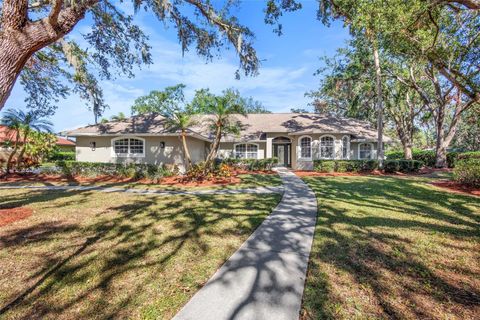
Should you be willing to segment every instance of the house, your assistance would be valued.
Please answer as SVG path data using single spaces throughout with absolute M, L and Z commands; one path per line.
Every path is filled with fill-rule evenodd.
M 11 149 L 16 137 L 16 132 L 8 127 L 4 125 L 0 125 L 0 159 L 7 159 L 10 153 Z M 75 142 L 65 138 L 58 136 L 57 137 L 56 145 L 60 151 L 75 151 Z M 22 144 L 21 140 L 19 144 Z
M 222 137 L 218 156 L 224 158 L 228 157 L 260 159 L 274 157 L 278 158 L 279 165 L 308 170 L 313 168 L 313 159 L 376 159 L 377 131 L 366 122 L 354 119 L 308 113 L 273 113 L 271 114 L 249 114 L 245 117 L 239 115 L 235 116 L 240 131 L 240 135 L 226 135 Z M 135 162 L 157 164 L 176 164 L 183 170 L 184 164 L 183 151 L 179 133 L 167 130 L 164 125 L 166 120 L 161 116 L 152 114 L 132 117 L 122 120 L 87 126 L 66 132 L 66 136 L 76 137 L 76 157 L 77 161 L 102 162 Z M 205 159 L 213 139 L 209 120 L 213 116 L 207 115 L 198 115 L 197 124 L 188 129 L 187 144 L 193 162 L 199 162 Z M 386 137 L 384 142 L 389 143 L 391 138 Z

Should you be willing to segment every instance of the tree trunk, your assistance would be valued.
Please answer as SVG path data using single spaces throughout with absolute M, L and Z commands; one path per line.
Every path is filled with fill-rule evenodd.
M 27 139 L 29 134 L 29 130 L 28 129 L 24 131 L 23 143 L 22 148 L 19 155 L 17 159 L 17 169 L 20 169 L 22 161 L 23 161 L 24 154 L 26 150 Z
M 218 123 L 217 124 L 217 125 L 214 142 L 212 147 L 207 157 L 206 162 L 206 168 L 210 169 L 212 165 L 213 161 L 217 154 L 219 148 L 222 132 L 222 125 Z
M 0 110 L 3 108 L 9 96 L 20 73 L 29 59 L 34 53 L 58 40 L 58 39 L 71 31 L 79 20 L 83 19 L 86 11 L 98 2 L 98 0 L 87 0 L 82 2 L 77 5 L 64 8 L 55 5 L 57 10 L 51 16 L 32 22 L 27 20 L 27 13 L 28 1 L 22 1 L 21 5 L 16 0 L 5 1 L 2 10 L 2 26 L 0 34 Z M 63 2 L 57 1 L 56 3 L 60 4 Z
M 411 144 L 404 144 L 404 155 L 405 159 L 410 160 L 412 160 L 412 148 Z
M 188 146 L 186 140 L 186 135 L 185 131 L 182 131 L 182 141 L 184 152 L 186 164 L 186 170 L 187 170 L 191 167 L 192 163 L 188 148 Z
M 16 153 L 18 150 L 18 145 L 20 138 L 20 134 L 19 130 L 17 130 L 16 135 L 14 146 L 14 148 L 10 154 L 7 161 L 6 166 L 6 174 L 7 176 L 10 172 L 12 166 L 13 158 Z
M 379 163 L 379 168 L 382 169 L 383 167 L 384 154 L 383 141 L 383 94 L 382 89 L 381 68 L 380 64 L 378 48 L 376 43 L 374 43 L 373 48 L 374 63 L 375 67 L 376 81 L 376 99 L 377 121 L 377 159 Z
M 445 105 L 443 104 L 437 107 L 436 122 L 436 158 L 435 167 L 439 168 L 443 168 L 447 165 L 446 156 L 447 151 L 446 150 L 448 145 L 445 144 L 445 133 L 444 129 L 445 115 Z

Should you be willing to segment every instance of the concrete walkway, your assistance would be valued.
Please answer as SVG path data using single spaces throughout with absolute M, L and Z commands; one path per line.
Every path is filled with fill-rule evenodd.
M 193 297 L 173 319 L 180 320 L 204 320 L 249 319 L 289 320 L 298 319 L 300 310 L 308 261 L 312 243 L 317 212 L 317 204 L 315 194 L 302 180 L 286 169 L 277 170 L 284 183 L 285 190 L 282 200 L 276 208 L 246 241 Z
M 0 189 L 33 189 L 57 191 L 57 190 L 64 191 L 88 191 L 113 192 L 121 192 L 137 194 L 173 195 L 202 195 L 219 194 L 223 195 L 234 194 L 256 194 L 279 193 L 283 193 L 284 189 L 282 186 L 262 187 L 238 189 L 214 189 L 180 190 L 168 190 L 154 189 L 146 190 L 148 189 L 121 188 L 97 186 L 48 186 L 9 185 L 5 186 L 0 186 Z

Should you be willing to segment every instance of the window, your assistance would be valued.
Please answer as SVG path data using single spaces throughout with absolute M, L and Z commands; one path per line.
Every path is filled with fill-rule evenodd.
M 372 145 L 368 143 L 363 143 L 359 144 L 359 158 L 362 159 L 371 159 L 372 153 Z
M 239 144 L 235 146 L 235 158 L 253 159 L 257 159 L 258 150 L 258 146 L 254 144 Z
M 300 148 L 300 158 L 308 159 L 311 158 L 311 143 L 312 139 L 309 137 L 303 137 L 301 138 L 300 139 L 300 144 L 299 142 Z
M 118 138 L 113 140 L 113 148 L 115 156 L 124 157 L 135 156 L 139 157 L 144 156 L 144 140 L 139 138 Z
M 348 136 L 344 136 L 342 139 L 342 158 L 345 159 L 349 159 L 350 155 L 350 145 L 349 140 L 350 140 Z
M 331 136 L 325 136 L 320 139 L 320 157 L 323 159 L 334 159 L 335 155 L 334 138 Z

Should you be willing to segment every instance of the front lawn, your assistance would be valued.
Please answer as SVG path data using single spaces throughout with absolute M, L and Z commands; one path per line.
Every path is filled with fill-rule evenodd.
M 170 319 L 241 244 L 272 210 L 280 199 L 280 195 L 243 195 L 173 196 L 136 195 L 122 193 L 108 194 L 92 191 L 58 192 L 34 190 L 0 190 L 0 209 L 22 206 L 33 209 L 33 215 L 0 228 L 0 318 L 100 319 L 115 318 L 133 318 Z
M 426 184 L 424 179 L 385 177 L 338 177 L 304 178 L 317 195 L 319 214 L 306 283 L 302 312 L 303 319 L 324 319 L 328 318 L 343 319 L 473 319 L 480 314 L 480 198 L 450 193 Z

